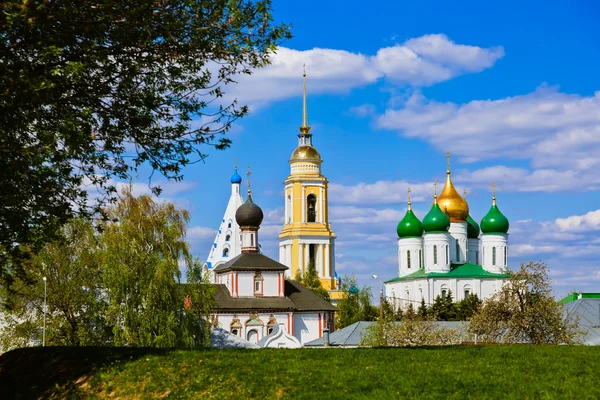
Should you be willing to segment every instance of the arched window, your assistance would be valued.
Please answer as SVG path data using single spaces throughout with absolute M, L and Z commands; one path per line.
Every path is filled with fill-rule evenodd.
M 492 265 L 495 266 L 496 264 L 496 247 L 493 247 L 492 250 Z
M 447 296 L 449 291 L 447 286 L 446 285 L 442 285 L 441 290 L 441 295 L 442 297 L 446 297 Z
M 422 269 L 423 267 L 423 262 L 422 251 L 420 248 L 419 253 L 419 268 Z
M 447 246 L 449 245 L 445 246 L 446 252 L 446 264 L 450 263 L 449 262 L 449 246 Z
M 504 249 L 504 265 L 506 268 L 507 264 L 507 246 L 505 246 Z
M 478 249 L 475 253 L 475 264 L 479 265 L 479 252 Z
M 228 248 L 224 248 L 222 253 L 222 257 L 228 257 L 229 253 L 229 249 Z
M 232 223 L 230 220 L 228 223 L 228 228 L 231 228 L 232 227 Z
M 267 323 L 267 335 L 271 334 L 273 332 L 274 328 L 277 324 L 277 321 L 273 314 L 271 314 Z
M 226 241 L 230 241 L 231 235 L 229 234 L 227 234 L 225 240 Z
M 292 213 L 291 204 L 291 197 L 289 194 L 287 197 L 287 219 L 286 223 L 289 223 L 291 220 Z
M 459 243 L 457 240 L 455 243 L 456 258 L 457 262 L 460 262 L 460 248 Z
M 262 294 L 263 292 L 263 278 L 261 274 L 260 273 L 256 273 L 254 277 L 254 293 L 257 294 Z
M 407 251 L 407 268 L 410 269 L 411 267 L 411 256 L 410 251 L 411 250 Z
M 316 207 L 317 197 L 313 194 L 309 194 L 307 197 L 307 222 L 316 222 Z
M 258 342 L 258 332 L 254 329 L 247 332 L 247 341 L 251 343 L 257 344 Z
M 433 251 L 434 265 L 438 264 L 437 263 L 437 245 L 434 245 L 433 247 Z
M 472 291 L 471 287 L 469 285 L 465 285 L 463 289 L 464 295 L 464 299 L 468 299 L 472 292 Z

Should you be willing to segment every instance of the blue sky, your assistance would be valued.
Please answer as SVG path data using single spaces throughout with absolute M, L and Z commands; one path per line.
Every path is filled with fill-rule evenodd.
M 459 191 L 466 187 L 472 216 L 479 222 L 491 205 L 491 182 L 498 182 L 498 205 L 511 222 L 509 241 L 509 267 L 517 268 L 521 261 L 544 260 L 549 264 L 557 297 L 574 290 L 600 292 L 600 56 L 600 6 L 596 2 L 510 1 L 493 4 L 486 2 L 409 1 L 369 3 L 355 1 L 317 2 L 273 1 L 277 20 L 292 24 L 293 39 L 283 43 L 271 65 L 227 89 L 229 95 L 250 106 L 251 114 L 236 124 L 230 135 L 234 145 L 226 151 L 210 151 L 206 163 L 186 167 L 184 183 L 163 183 L 164 197 L 191 211 L 192 219 L 188 236 L 195 255 L 205 260 L 229 198 L 233 158 L 237 157 L 242 174 L 251 163 L 253 196 L 267 215 L 258 236 L 267 255 L 277 259 L 277 236 L 283 220 L 283 182 L 289 173 L 288 160 L 297 143 L 298 127 L 301 121 L 302 65 L 306 62 L 308 79 L 308 117 L 314 144 L 324 159 L 322 170 L 330 182 L 330 211 L 332 227 L 337 235 L 337 268 L 339 275 L 355 273 L 361 284 L 376 287 L 372 273 L 389 280 L 398 274 L 395 226 L 406 211 L 406 187 L 412 186 L 415 213 L 422 218 L 431 203 L 433 179 L 445 180 L 446 151 L 452 152 L 453 180 Z

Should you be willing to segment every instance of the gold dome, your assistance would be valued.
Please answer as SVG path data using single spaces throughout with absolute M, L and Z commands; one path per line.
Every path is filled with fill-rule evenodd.
M 446 183 L 442 191 L 437 199 L 437 203 L 444 213 L 449 217 L 451 222 L 465 222 L 469 214 L 469 208 L 466 201 L 457 191 L 453 185 L 450 176 L 450 172 L 448 169 Z
M 298 146 L 294 151 L 291 156 L 290 160 L 291 162 L 298 161 L 303 161 L 322 162 L 319 152 L 314 147 L 310 146 Z

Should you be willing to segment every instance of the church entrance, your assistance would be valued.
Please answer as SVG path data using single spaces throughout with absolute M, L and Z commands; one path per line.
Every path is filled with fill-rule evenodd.
M 247 334 L 247 341 L 251 343 L 257 344 L 258 342 L 258 332 L 255 330 L 249 330 Z

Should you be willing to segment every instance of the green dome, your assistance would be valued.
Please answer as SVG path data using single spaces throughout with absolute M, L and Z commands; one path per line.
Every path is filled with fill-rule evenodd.
M 406 213 L 402 220 L 398 223 L 397 228 L 397 233 L 399 238 L 416 237 L 421 237 L 423 233 L 423 227 L 421 222 L 415 215 L 410 207 Z
M 502 214 L 497 206 L 494 201 L 493 205 L 481 222 L 481 230 L 484 234 L 491 233 L 495 233 L 506 234 L 509 229 L 509 222 L 507 218 Z
M 440 208 L 436 201 L 430 210 L 423 220 L 422 225 L 425 232 L 436 232 L 447 231 L 450 226 L 450 219 Z
M 467 231 L 469 240 L 470 239 L 475 239 L 479 237 L 480 230 L 479 226 L 475 220 L 469 215 L 468 214 L 466 221 L 468 224 Z

